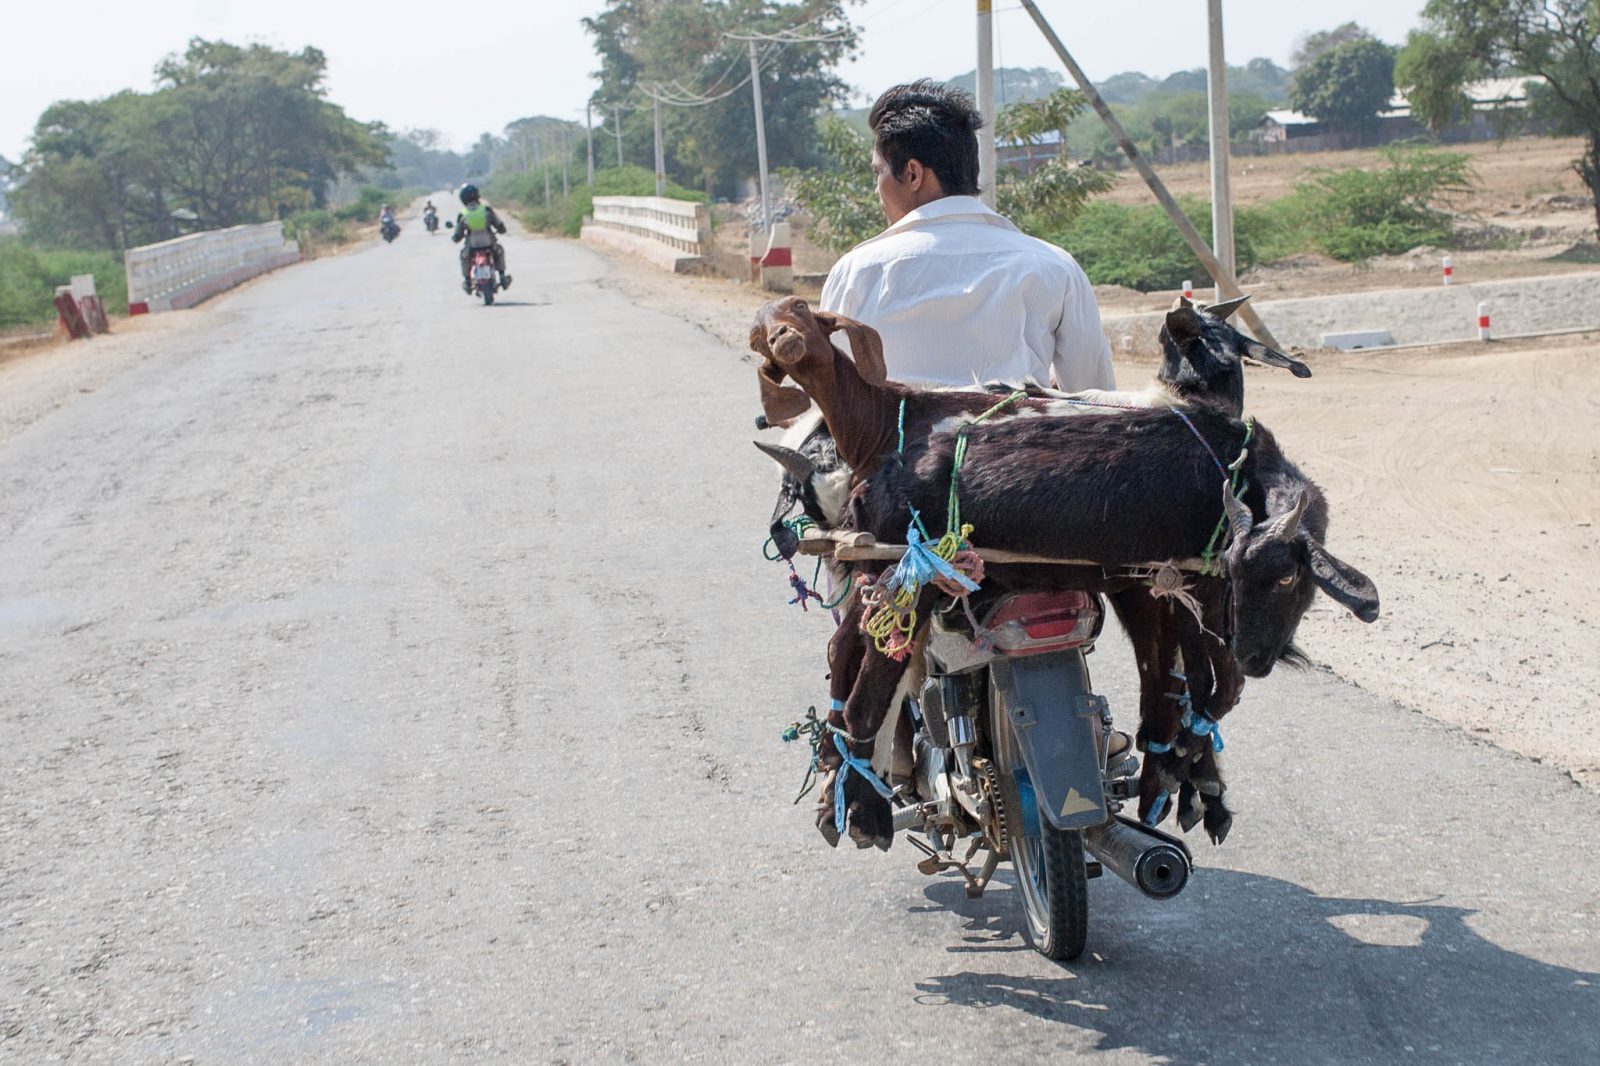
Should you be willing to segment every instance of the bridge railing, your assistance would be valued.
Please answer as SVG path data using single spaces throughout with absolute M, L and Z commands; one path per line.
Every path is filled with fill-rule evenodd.
M 126 250 L 125 257 L 130 315 L 191 307 L 254 276 L 300 260 L 300 245 L 284 237 L 281 220 L 203 232 Z
M 652 197 L 594 197 L 592 216 L 583 223 L 583 239 L 638 251 L 665 266 L 681 271 L 711 255 L 712 246 L 709 208 L 702 203 Z

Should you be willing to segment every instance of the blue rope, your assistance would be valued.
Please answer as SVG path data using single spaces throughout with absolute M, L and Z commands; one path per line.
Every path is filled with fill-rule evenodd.
M 886 591 L 892 593 L 905 587 L 913 596 L 937 576 L 954 581 L 968 592 L 977 591 L 981 586 L 936 554 L 919 529 L 920 517 L 913 509 L 914 522 L 907 529 L 907 549 L 886 584 Z
M 1165 813 L 1170 794 L 1168 790 L 1162 789 L 1157 796 L 1148 814 L 1144 820 L 1145 824 L 1153 828 L 1158 825 Z
M 835 824 L 836 831 L 842 834 L 846 827 L 845 782 L 849 771 L 853 770 L 860 775 L 886 800 L 893 798 L 893 790 L 874 773 L 868 763 L 851 754 L 843 738 L 835 733 L 833 741 L 843 761 L 836 774 L 834 790 Z

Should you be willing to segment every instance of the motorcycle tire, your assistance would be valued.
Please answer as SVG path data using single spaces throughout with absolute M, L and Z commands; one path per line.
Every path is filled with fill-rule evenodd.
M 480 290 L 484 305 L 487 306 L 494 304 L 494 290 L 490 287 L 485 286 Z
M 1086 947 L 1088 920 L 1088 885 L 1087 868 L 1080 831 L 1055 829 L 1035 808 L 1032 820 L 1027 819 L 1023 809 L 1017 810 L 1011 823 L 1009 851 L 1017 882 L 1016 890 L 1034 949 L 1054 961 L 1070 961 L 1080 956 Z M 1006 794 L 1014 797 L 1032 791 L 1000 690 L 991 683 L 989 733 L 991 751 Z

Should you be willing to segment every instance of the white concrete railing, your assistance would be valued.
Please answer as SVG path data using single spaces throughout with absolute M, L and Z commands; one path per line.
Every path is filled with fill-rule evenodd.
M 706 204 L 662 198 L 661 197 L 594 197 L 592 224 L 603 229 L 622 231 L 654 242 L 689 256 L 701 257 L 711 255 L 710 212 Z
M 298 261 L 302 257 L 297 243 L 285 239 L 281 220 L 203 232 L 125 251 L 125 260 L 130 314 L 190 307 L 261 273 Z

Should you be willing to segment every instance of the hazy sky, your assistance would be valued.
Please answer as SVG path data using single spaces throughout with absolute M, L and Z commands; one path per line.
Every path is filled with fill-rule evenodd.
M 331 98 L 360 120 L 381 120 L 394 128 L 437 128 L 457 148 L 524 115 L 545 114 L 581 119 L 597 58 L 577 19 L 604 7 L 602 0 L 513 0 L 464 4 L 395 0 L 379 5 L 381 20 L 356 4 L 302 0 L 78 0 L 68 15 L 46 3 L 17 3 L 1 22 L 7 43 L 0 61 L 0 154 L 15 161 L 23 151 L 39 113 L 55 99 L 102 97 L 126 88 L 149 89 L 155 64 L 195 35 L 241 42 L 257 40 L 293 50 L 312 43 L 329 57 Z M 1040 6 L 1092 79 L 1131 69 L 1157 76 L 1205 64 L 1206 0 L 1041 0 Z M 974 0 L 867 0 L 851 10 L 863 32 L 861 53 L 840 70 L 862 101 L 888 85 L 923 75 L 949 77 L 974 67 Z M 1231 63 L 1263 55 L 1285 65 L 1296 40 L 1305 33 L 1355 19 L 1386 41 L 1398 42 L 1416 25 L 1424 0 L 1336 0 L 1314 5 L 1287 0 L 1225 0 L 1226 49 Z M 1025 11 L 1011 0 L 995 0 L 997 66 L 1057 66 Z

